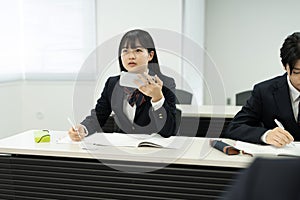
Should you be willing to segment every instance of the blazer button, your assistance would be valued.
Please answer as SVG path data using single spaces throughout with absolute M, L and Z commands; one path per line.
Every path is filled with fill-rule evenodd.
M 159 113 L 159 118 L 162 119 L 163 118 L 163 114 L 161 113 Z
M 135 128 L 136 127 L 132 126 L 132 130 L 135 130 Z

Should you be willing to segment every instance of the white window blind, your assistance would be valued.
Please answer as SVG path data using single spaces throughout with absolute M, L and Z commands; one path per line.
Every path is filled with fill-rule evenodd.
M 96 43 L 95 0 L 90 0 L 0 0 L 0 22 L 3 30 L 1 35 L 0 56 L 0 78 L 4 79 L 8 77 L 15 78 L 20 76 L 25 79 L 58 79 L 71 77 L 77 73 L 87 57 L 95 48 Z
M 8 1 L 4 0 L 0 0 L 0 28 L 1 32 L 0 43 L 0 79 L 3 80 L 18 79 L 22 77 L 21 49 L 20 43 L 21 43 L 20 29 L 21 29 L 20 19 L 19 4 L 19 0 L 12 0 Z

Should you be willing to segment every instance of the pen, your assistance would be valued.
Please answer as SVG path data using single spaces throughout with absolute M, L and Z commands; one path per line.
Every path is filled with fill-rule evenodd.
M 283 128 L 281 129 L 285 130 L 284 126 L 280 123 L 282 122 L 280 122 L 276 119 L 274 119 L 274 121 L 278 127 Z
M 274 121 L 278 127 L 282 128 L 284 131 L 285 129 L 281 122 L 280 122 L 276 119 L 274 119 Z M 288 143 L 291 144 L 293 146 L 295 146 L 295 144 L 291 142 L 292 143 Z
M 67 119 L 72 127 L 77 133 L 80 139 L 82 139 L 78 130 L 75 126 L 73 122 L 72 122 L 70 118 L 67 118 Z

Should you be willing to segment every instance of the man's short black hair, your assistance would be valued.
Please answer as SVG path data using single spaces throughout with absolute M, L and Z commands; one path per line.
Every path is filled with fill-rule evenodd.
M 284 67 L 286 68 L 287 66 L 288 65 L 290 69 L 290 73 L 292 73 L 293 70 L 297 61 L 300 59 L 300 32 L 294 32 L 294 33 L 288 36 L 285 40 L 280 50 L 280 53 L 281 61 Z

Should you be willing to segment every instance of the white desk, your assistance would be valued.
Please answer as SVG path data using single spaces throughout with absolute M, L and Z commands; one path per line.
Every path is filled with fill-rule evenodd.
M 228 156 L 212 148 L 208 144 L 209 138 L 187 137 L 177 137 L 181 140 L 185 140 L 185 144 L 186 146 L 181 149 L 146 148 L 117 147 L 105 146 L 98 147 L 97 151 L 82 149 L 80 144 L 76 142 L 70 143 L 56 143 L 57 139 L 67 136 L 67 132 L 63 131 L 50 131 L 51 139 L 51 143 L 35 143 L 33 137 L 33 131 L 30 130 L 25 132 L 0 140 L 0 153 L 9 154 L 19 154 L 45 156 L 67 157 L 84 158 L 92 159 L 97 157 L 97 152 L 101 150 L 101 159 L 112 159 L 128 161 L 147 162 L 170 162 L 177 164 L 202 165 L 214 166 L 231 167 L 243 168 L 249 164 L 252 160 L 252 158 L 244 155 Z M 228 139 L 223 139 L 229 143 L 233 143 L 233 141 Z
M 153 199 L 214 199 L 218 197 L 236 174 L 251 163 L 253 158 L 245 155 L 228 156 L 217 150 L 210 148 L 203 152 L 204 147 L 207 143 L 205 138 L 178 138 L 185 141 L 188 145 L 181 149 L 136 148 L 122 147 L 99 147 L 99 154 L 95 154 L 91 151 L 83 150 L 78 143 L 68 143 L 60 144 L 55 142 L 58 138 L 63 136 L 67 132 L 50 131 L 52 142 L 35 144 L 33 137 L 33 130 L 22 133 L 0 140 L 0 180 L 0 199 L 68 199 L 81 200 L 87 199 L 91 200 L 98 199 Z M 227 139 L 228 144 L 234 142 Z M 200 156 L 201 151 L 204 156 Z

